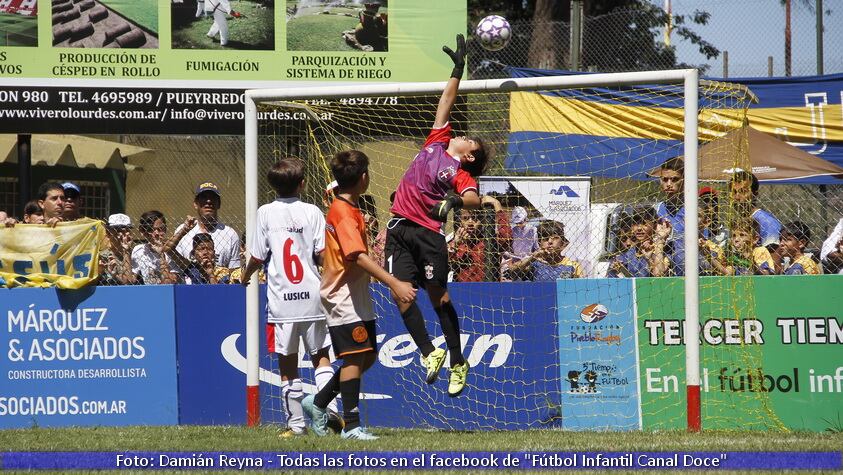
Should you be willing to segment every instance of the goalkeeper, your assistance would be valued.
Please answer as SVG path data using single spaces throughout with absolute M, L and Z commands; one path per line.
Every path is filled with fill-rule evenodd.
M 426 289 L 439 319 L 450 355 L 449 396 L 454 397 L 463 392 L 469 367 L 462 354 L 458 316 L 446 289 L 447 276 L 449 271 L 448 252 L 442 227 L 450 210 L 479 207 L 481 203 L 475 177 L 481 175 L 487 162 L 487 152 L 481 140 L 462 136 L 452 137 L 449 115 L 457 96 L 458 87 L 465 67 L 465 41 L 463 35 L 458 35 L 456 52 L 444 45 L 443 50 L 454 61 L 454 68 L 439 101 L 433 126 L 423 146 L 400 181 L 391 210 L 394 216 L 389 222 L 384 253 L 386 269 L 398 279 Z M 422 355 L 422 363 L 427 369 L 426 382 L 431 385 L 437 378 L 446 356 L 444 349 L 433 347 L 420 309 L 415 302 L 403 303 L 396 299 L 404 323 Z

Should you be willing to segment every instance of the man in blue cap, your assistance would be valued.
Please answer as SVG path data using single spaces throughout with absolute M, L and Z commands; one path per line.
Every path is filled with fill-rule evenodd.
M 72 221 L 82 218 L 80 209 L 83 203 L 81 195 L 81 189 L 77 184 L 70 182 L 66 182 L 61 184 L 64 191 L 65 200 L 64 203 L 64 209 L 62 217 L 64 221 Z
M 176 247 L 177 252 L 189 260 L 193 249 L 193 236 L 200 233 L 210 234 L 213 240 L 217 266 L 225 267 L 231 269 L 240 267 L 240 238 L 235 230 L 219 221 L 218 212 L 221 206 L 221 196 L 218 186 L 211 182 L 204 182 L 197 187 L 193 205 L 197 215 L 197 224 L 183 236 Z

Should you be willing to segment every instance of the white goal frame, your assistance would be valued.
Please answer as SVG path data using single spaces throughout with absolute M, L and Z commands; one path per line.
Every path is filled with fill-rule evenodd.
M 459 89 L 460 93 L 523 91 L 569 88 L 622 86 L 646 84 L 684 84 L 684 191 L 685 220 L 684 238 L 686 243 L 696 243 L 698 228 L 698 102 L 699 74 L 697 69 L 557 76 L 530 78 L 461 81 Z M 426 94 L 441 94 L 446 82 L 423 83 L 376 84 L 246 90 L 245 95 L 245 207 L 247 236 L 254 236 L 258 203 L 258 104 L 270 102 L 311 99 L 330 99 L 384 96 L 406 96 Z M 701 431 L 699 337 L 699 281 L 698 246 L 686 246 L 684 259 L 685 269 L 684 281 L 687 425 L 689 431 Z M 246 291 L 247 401 L 247 425 L 260 424 L 259 387 L 260 382 L 259 349 L 259 279 L 252 279 Z

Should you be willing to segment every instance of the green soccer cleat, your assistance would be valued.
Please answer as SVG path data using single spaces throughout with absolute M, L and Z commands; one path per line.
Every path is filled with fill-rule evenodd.
M 457 397 L 462 393 L 465 387 L 467 375 L 470 367 L 467 361 L 462 364 L 457 365 L 451 368 L 450 371 L 448 394 L 451 397 Z
M 422 357 L 421 361 L 423 366 L 427 368 L 426 381 L 427 384 L 432 384 L 438 379 L 439 372 L 443 365 L 446 355 L 446 351 L 440 348 L 439 347 L 425 357 Z
M 321 437 L 327 435 L 328 431 L 327 423 L 328 415 L 326 410 L 314 405 L 314 400 L 315 396 L 311 394 L 302 399 L 302 407 L 305 413 L 311 420 L 311 429 L 314 434 Z

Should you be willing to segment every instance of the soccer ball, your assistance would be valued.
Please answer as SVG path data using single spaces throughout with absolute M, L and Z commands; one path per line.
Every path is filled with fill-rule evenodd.
M 483 48 L 490 51 L 497 51 L 502 49 L 506 46 L 512 35 L 512 30 L 510 24 L 504 17 L 496 15 L 489 15 L 481 20 L 478 24 L 475 30 L 475 34 Z

